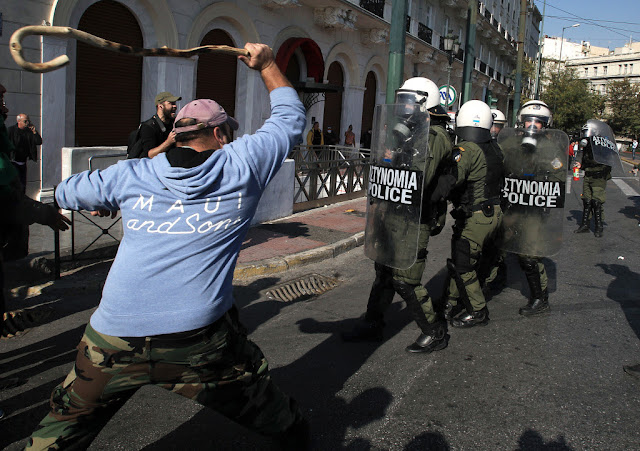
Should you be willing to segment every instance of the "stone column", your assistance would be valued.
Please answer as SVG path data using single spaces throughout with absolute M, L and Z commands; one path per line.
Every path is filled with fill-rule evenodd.
M 53 202 L 53 187 L 61 181 L 61 149 L 71 143 L 75 124 L 73 112 L 73 102 L 75 102 L 75 95 L 71 96 L 73 100 L 68 99 L 68 74 L 71 73 L 75 79 L 75 65 L 72 63 L 64 68 L 42 74 L 42 93 L 41 102 L 43 143 L 41 147 L 41 175 L 40 200 L 44 202 Z M 43 61 L 48 61 L 62 54 L 68 54 L 67 44 L 71 41 L 45 36 L 43 40 Z
M 343 108 L 341 118 L 340 130 L 341 136 L 339 137 L 340 143 L 344 143 L 344 134 L 348 129 L 348 125 L 353 125 L 353 133 L 355 134 L 357 143 L 360 140 L 362 115 L 365 87 L 352 85 L 345 88 L 343 95 Z

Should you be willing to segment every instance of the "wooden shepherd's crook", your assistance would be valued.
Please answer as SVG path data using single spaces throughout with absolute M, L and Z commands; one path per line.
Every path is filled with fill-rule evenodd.
M 209 45 L 186 49 L 175 49 L 166 47 L 146 49 L 134 47 L 103 39 L 83 31 L 68 27 L 54 26 L 27 26 L 19 29 L 12 34 L 10 41 L 10 53 L 18 65 L 31 72 L 42 73 L 55 70 L 68 64 L 70 59 L 65 55 L 61 55 L 49 61 L 41 63 L 32 63 L 25 60 L 22 54 L 22 40 L 25 36 L 34 35 L 45 35 L 70 38 L 104 49 L 136 56 L 164 56 L 188 58 L 197 54 L 220 52 L 237 55 L 251 56 L 247 50 L 221 45 Z

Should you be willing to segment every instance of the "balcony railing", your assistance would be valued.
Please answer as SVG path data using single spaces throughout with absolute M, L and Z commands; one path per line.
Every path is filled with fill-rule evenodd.
M 492 77 L 494 76 L 494 69 L 492 67 L 488 67 L 488 74 L 491 78 Z
M 486 74 L 486 71 L 487 67 L 486 63 L 482 62 L 480 62 L 479 67 L 479 71 Z
M 359 6 L 381 18 L 383 18 L 384 14 L 384 10 L 385 0 L 360 0 Z
M 429 44 L 433 43 L 432 42 L 433 30 L 428 27 L 422 23 L 418 23 L 418 38 Z

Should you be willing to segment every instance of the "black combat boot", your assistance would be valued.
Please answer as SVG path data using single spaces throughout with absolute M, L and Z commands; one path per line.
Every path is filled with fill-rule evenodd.
M 446 322 L 440 321 L 436 321 L 435 323 L 429 324 L 415 341 L 414 343 L 406 347 L 406 351 L 410 353 L 428 353 L 445 349 L 448 345 L 448 342 L 450 337 L 447 333 L 447 329 Z
M 547 312 L 550 308 L 548 300 L 548 294 L 547 290 L 543 290 L 541 296 L 536 298 L 532 297 L 529 301 L 527 305 L 519 309 L 519 313 L 524 316 L 532 316 Z
M 488 310 L 485 306 L 483 309 L 469 313 L 465 311 L 463 314 L 451 320 L 451 326 L 459 328 L 468 328 L 473 327 L 477 325 L 483 326 L 488 324 L 489 318 Z
M 367 341 L 372 342 L 379 342 L 383 341 L 384 322 L 372 321 L 364 319 L 350 331 L 342 333 L 342 339 L 346 342 L 363 342 Z
M 590 200 L 583 199 L 583 207 L 582 220 L 579 228 L 574 231 L 574 233 L 586 233 L 590 231 L 589 227 L 591 211 L 591 204 Z
M 602 207 L 602 203 L 592 198 L 591 202 L 593 207 L 594 221 L 594 235 L 597 237 L 603 237 L 603 224 L 602 215 L 603 211 Z
M 539 270 L 538 269 L 537 260 L 528 258 L 520 260 L 520 265 L 524 272 L 530 289 L 530 296 L 527 305 L 519 309 L 519 314 L 526 316 L 530 316 L 539 314 L 549 310 L 548 295 L 548 291 L 542 289 Z

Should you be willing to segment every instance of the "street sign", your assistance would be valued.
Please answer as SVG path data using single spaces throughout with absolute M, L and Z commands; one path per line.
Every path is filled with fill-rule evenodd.
M 447 103 L 447 85 L 444 85 L 439 88 L 440 94 L 440 105 L 447 107 L 453 105 L 457 100 L 457 92 L 453 86 L 449 86 L 448 99 Z

